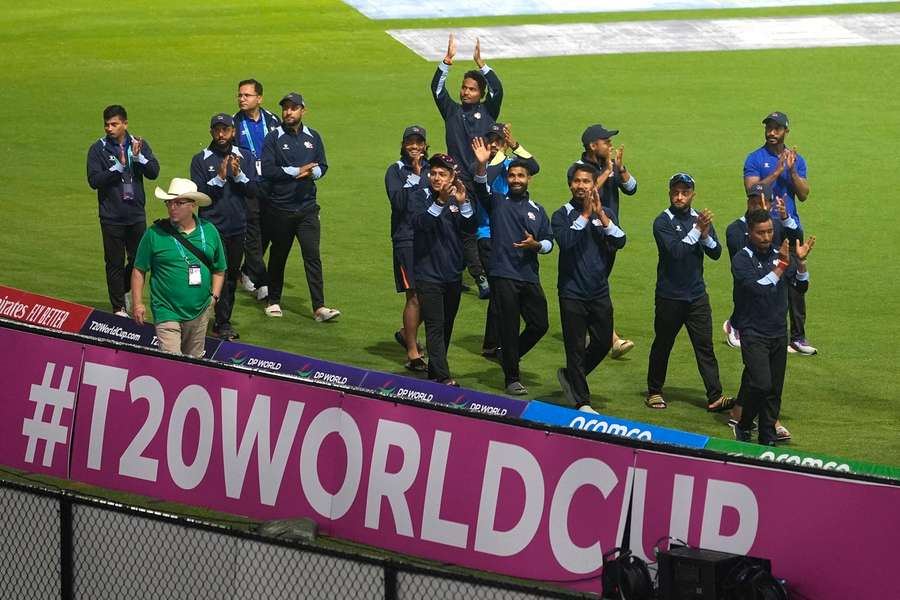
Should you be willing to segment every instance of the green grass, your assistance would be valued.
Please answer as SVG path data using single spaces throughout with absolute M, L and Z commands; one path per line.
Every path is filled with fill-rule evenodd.
M 285 91 L 297 89 L 309 100 L 306 122 L 324 136 L 331 171 L 320 183 L 326 300 L 344 312 L 339 324 L 314 324 L 297 248 L 291 258 L 280 321 L 271 320 L 243 293 L 233 321 L 246 342 L 386 371 L 402 372 L 402 354 L 391 338 L 399 323 L 402 298 L 393 293 L 388 207 L 382 184 L 385 167 L 396 158 L 401 130 L 412 121 L 428 127 L 433 152 L 443 148 L 443 128 L 427 88 L 434 68 L 388 36 L 384 29 L 409 26 L 456 27 L 491 24 L 799 14 L 900 10 L 900 3 L 840 7 L 620 15 L 560 16 L 375 22 L 335 0 L 313 0 L 290 6 L 283 4 L 136 2 L 124 9 L 84 2 L 9 6 L 1 17 L 0 64 L 5 77 L 0 158 L 4 162 L 0 283 L 108 309 L 94 193 L 85 184 L 86 148 L 102 134 L 101 109 L 114 102 L 128 107 L 131 131 L 147 138 L 162 163 L 161 183 L 188 174 L 190 157 L 208 142 L 208 116 L 233 109 L 236 81 L 252 76 L 264 82 L 270 109 Z M 679 338 L 669 366 L 667 411 L 648 411 L 641 401 L 651 340 L 655 262 L 651 220 L 667 206 L 665 180 L 674 170 L 689 170 L 698 181 L 696 206 L 712 208 L 720 232 L 744 211 L 740 173 L 745 154 L 761 144 L 761 116 L 777 108 L 792 116 L 790 141 L 808 158 L 812 195 L 801 211 L 805 229 L 819 238 L 811 261 L 808 334 L 822 352 L 815 358 L 790 356 L 782 416 L 794 435 L 792 447 L 900 466 L 900 412 L 896 315 L 898 311 L 895 148 L 900 132 L 896 96 L 900 47 L 849 48 L 598 56 L 493 61 L 485 38 L 484 54 L 503 80 L 506 93 L 502 116 L 543 165 L 532 186 L 533 197 L 551 212 L 568 199 L 564 168 L 580 154 L 579 135 L 586 124 L 599 121 L 621 130 L 628 165 L 640 182 L 640 192 L 622 202 L 622 225 L 629 237 L 612 279 L 617 328 L 638 344 L 625 360 L 604 362 L 590 380 L 597 409 L 614 415 L 724 437 L 731 434 L 721 420 L 704 413 L 702 388 L 685 334 Z M 468 294 L 462 303 L 450 356 L 452 370 L 463 385 L 492 392 L 501 391 L 501 369 L 478 356 L 485 304 Z M 551 332 L 522 363 L 524 377 L 535 398 L 562 401 L 553 372 L 564 361 L 555 291 L 556 253 L 542 259 L 543 282 L 550 304 Z M 731 281 L 726 259 L 706 266 L 716 329 L 731 311 Z M 717 354 L 726 391 L 736 392 L 741 368 L 739 353 L 726 347 L 717 334 Z M 148 219 L 164 215 L 162 204 L 149 199 Z M 451 88 L 457 86 L 462 64 L 451 75 Z

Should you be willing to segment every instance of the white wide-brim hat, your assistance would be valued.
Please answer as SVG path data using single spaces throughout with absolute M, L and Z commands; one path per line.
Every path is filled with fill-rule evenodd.
M 172 178 L 167 192 L 157 186 L 155 190 L 155 196 L 161 200 L 188 199 L 193 201 L 200 207 L 208 206 L 213 202 L 208 195 L 198 191 L 196 184 L 191 180 L 183 178 Z

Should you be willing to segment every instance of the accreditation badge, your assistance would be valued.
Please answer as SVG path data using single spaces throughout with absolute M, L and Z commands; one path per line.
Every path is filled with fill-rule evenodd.
M 189 286 L 196 287 L 201 285 L 201 270 L 199 265 L 193 264 L 188 266 L 188 282 Z

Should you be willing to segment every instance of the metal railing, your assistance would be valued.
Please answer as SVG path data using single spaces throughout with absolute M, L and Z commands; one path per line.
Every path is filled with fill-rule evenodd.
M 473 599 L 526 600 L 541 598 L 596 598 L 591 595 L 494 580 L 481 573 L 462 573 L 411 564 L 395 558 L 378 558 L 348 551 L 327 549 L 311 544 L 279 540 L 192 519 L 67 493 L 0 480 L 0 600 L 84 599 L 103 600 L 275 600 L 319 599 L 404 600 L 420 599 L 439 600 Z

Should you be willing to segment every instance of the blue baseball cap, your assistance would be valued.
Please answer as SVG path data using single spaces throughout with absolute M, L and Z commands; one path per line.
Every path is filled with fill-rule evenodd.
M 681 183 L 686 184 L 689 188 L 694 189 L 695 187 L 695 182 L 693 178 L 688 173 L 682 172 L 678 172 L 670 177 L 669 182 L 669 186 L 670 190 L 675 184 Z

